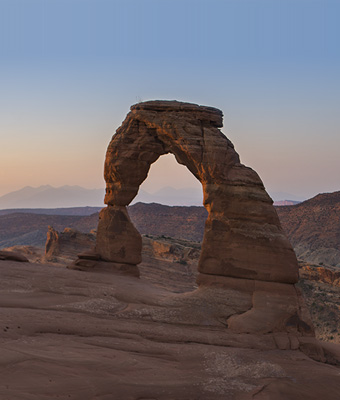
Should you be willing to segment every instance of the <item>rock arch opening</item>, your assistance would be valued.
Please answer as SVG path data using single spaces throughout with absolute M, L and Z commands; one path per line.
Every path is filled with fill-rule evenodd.
M 127 209 L 130 217 L 142 237 L 142 261 L 138 266 L 141 278 L 144 278 L 156 285 L 177 293 L 191 291 L 197 288 L 196 282 L 197 270 L 207 213 L 203 205 L 203 193 L 202 186 L 186 167 L 177 163 L 174 156 L 170 153 L 162 156 L 151 165 L 147 178 L 140 187 L 137 195 Z
M 148 203 L 152 202 L 169 206 L 203 206 L 203 191 L 200 183 L 185 166 L 178 163 L 173 154 L 169 153 L 159 157 L 158 160 L 151 165 L 147 178 L 141 185 L 138 193 L 131 203 L 132 204 L 139 202 Z

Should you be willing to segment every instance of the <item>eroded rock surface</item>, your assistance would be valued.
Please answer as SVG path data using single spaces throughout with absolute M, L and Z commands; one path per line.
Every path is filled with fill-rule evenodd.
M 54 263 L 65 264 L 70 263 L 75 258 L 77 254 L 93 249 L 95 245 L 96 235 L 93 233 L 84 233 L 72 228 L 66 228 L 61 232 L 56 231 L 53 227 L 49 226 L 49 229 L 47 233 L 47 238 L 45 246 L 45 261 Z
M 242 164 L 233 145 L 220 130 L 222 126 L 222 112 L 214 108 L 173 101 L 152 101 L 134 105 L 108 146 L 105 162 L 104 176 L 107 183 L 105 201 L 107 207 L 100 212 L 95 252 L 99 261 L 82 259 L 75 261 L 76 266 L 90 267 L 109 265 L 121 271 L 130 271 L 135 277 L 139 275 L 137 264 L 141 262 L 142 239 L 129 218 L 126 208 L 136 195 L 140 186 L 147 176 L 151 165 L 163 154 L 172 153 L 180 164 L 184 164 L 202 184 L 204 196 L 204 205 L 208 213 L 198 268 L 199 274 L 196 282 L 203 288 L 224 288 L 225 302 L 234 304 L 236 298 L 246 307 L 233 309 L 224 321 L 226 327 L 234 333 L 261 333 L 278 332 L 293 333 L 301 337 L 313 337 L 314 331 L 308 314 L 294 285 L 298 279 L 298 266 L 295 254 L 281 227 L 273 202 L 256 172 Z
M 106 155 L 104 176 L 107 184 L 105 202 L 109 206 L 103 212 L 99 223 L 96 251 L 110 261 L 125 262 L 137 261 L 140 254 L 140 240 L 136 235 L 126 240 L 133 228 L 130 219 L 115 227 L 115 243 L 107 240 L 109 221 L 124 214 L 124 209 L 136 195 L 141 184 L 146 178 L 151 165 L 162 155 L 168 153 L 173 153 L 179 163 L 185 165 L 202 184 L 204 196 L 204 205 L 208 211 L 199 269 L 202 274 L 224 276 L 287 283 L 295 283 L 298 278 L 298 269 L 295 255 L 290 244 L 283 233 L 271 199 L 266 192 L 262 182 L 256 172 L 240 163 L 240 159 L 232 144 L 219 130 L 222 125 L 222 111 L 213 108 L 172 101 L 151 101 L 132 106 L 130 112 L 121 126 L 111 140 Z M 131 241 L 135 242 L 131 249 Z

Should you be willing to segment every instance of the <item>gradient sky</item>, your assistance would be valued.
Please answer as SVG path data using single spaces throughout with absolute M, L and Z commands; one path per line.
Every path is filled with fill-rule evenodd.
M 0 0 L 0 195 L 27 185 L 78 185 L 90 188 L 103 187 L 103 165 L 106 148 L 114 132 L 124 119 L 132 103 L 153 99 L 174 99 L 222 108 L 225 116 L 223 132 L 232 140 L 244 163 L 258 171 L 269 192 L 282 191 L 306 198 L 321 192 L 340 190 L 340 111 L 340 45 L 340 2 L 323 0 L 34 0 Z M 179 187 L 196 185 L 189 173 L 184 176 L 168 157 L 156 164 L 144 188 L 151 191 L 165 185 Z

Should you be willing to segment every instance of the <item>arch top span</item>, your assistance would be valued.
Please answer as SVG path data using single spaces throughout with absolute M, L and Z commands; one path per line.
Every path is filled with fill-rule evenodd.
M 190 115 L 191 117 L 195 117 L 199 120 L 213 125 L 218 128 L 223 127 L 223 112 L 217 108 L 206 106 L 199 105 L 191 103 L 180 102 L 175 100 L 170 101 L 158 100 L 153 101 L 148 101 L 135 104 L 130 107 L 130 111 L 138 113 L 140 111 L 157 112 L 180 113 Z
M 98 227 L 96 250 L 102 259 L 113 262 L 135 265 L 141 261 L 141 237 L 131 222 L 126 211 L 126 207 L 138 193 L 138 189 L 147 176 L 151 165 L 163 154 L 172 153 L 180 164 L 185 165 L 202 184 L 205 206 L 209 213 L 206 223 L 201 255 L 199 263 L 199 283 L 204 284 L 219 277 L 229 277 L 288 283 L 295 283 L 298 278 L 298 269 L 296 257 L 291 246 L 283 232 L 276 212 L 260 178 L 254 170 L 241 164 L 239 156 L 231 142 L 220 130 L 223 124 L 223 112 L 215 108 L 174 101 L 149 101 L 134 105 L 112 139 L 108 147 L 105 161 L 104 176 L 107 184 L 105 202 L 108 207 L 102 210 Z

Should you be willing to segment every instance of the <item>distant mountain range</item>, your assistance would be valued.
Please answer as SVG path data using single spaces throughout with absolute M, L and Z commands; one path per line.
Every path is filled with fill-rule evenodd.
M 104 201 L 105 189 L 88 189 L 78 186 L 64 186 L 56 188 L 49 185 L 44 185 L 36 188 L 28 186 L 0 197 L 0 210 L 11 209 L 49 209 L 89 207 L 104 207 Z M 178 189 L 171 187 L 164 187 L 154 193 L 150 193 L 142 189 L 140 189 L 138 194 L 131 204 L 139 202 L 148 203 L 155 203 L 172 206 L 202 206 L 203 202 L 203 192 L 201 188 L 184 188 Z M 286 193 L 271 193 L 276 205 L 290 205 L 298 203 L 300 199 L 293 195 Z M 78 211 L 72 210 L 75 214 Z M 71 213 L 68 215 L 77 215 Z
M 78 186 L 64 186 L 56 188 L 49 185 L 44 185 L 36 188 L 28 186 L 0 197 L 0 210 L 9 209 L 30 209 L 37 208 L 42 209 L 46 208 L 50 209 L 59 208 L 73 208 L 90 206 L 91 207 L 104 207 L 104 201 L 105 189 L 88 189 Z M 132 204 L 139 202 L 150 203 L 154 202 L 171 206 L 176 205 L 181 206 L 202 205 L 203 201 L 203 194 L 201 189 L 191 188 L 176 189 L 171 187 L 165 187 L 152 194 L 140 189 L 138 194 Z

